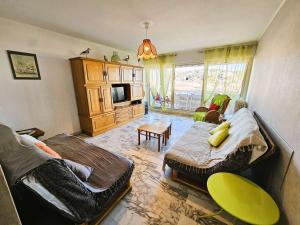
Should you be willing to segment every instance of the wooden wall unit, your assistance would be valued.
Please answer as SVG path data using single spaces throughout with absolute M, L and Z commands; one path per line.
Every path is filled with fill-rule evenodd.
M 143 68 L 141 67 L 130 65 L 126 65 L 87 58 L 78 57 L 70 59 L 72 70 L 73 80 L 81 128 L 83 132 L 89 135 L 94 136 L 136 118 L 143 116 L 145 111 L 145 108 L 143 104 L 130 104 L 133 102 L 131 101 L 142 100 L 144 96 L 143 83 Z M 119 104 L 114 104 L 112 96 L 112 84 L 126 84 L 126 89 L 129 94 L 129 104 L 120 107 Z

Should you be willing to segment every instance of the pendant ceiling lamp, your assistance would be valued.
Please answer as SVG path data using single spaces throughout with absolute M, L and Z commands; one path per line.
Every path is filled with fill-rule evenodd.
M 144 24 L 146 32 L 146 39 L 144 39 L 142 44 L 140 45 L 138 49 L 137 56 L 140 59 L 152 59 L 156 57 L 157 57 L 157 52 L 155 47 L 151 42 L 151 40 L 147 38 L 147 33 L 149 26 L 149 22 L 144 22 Z

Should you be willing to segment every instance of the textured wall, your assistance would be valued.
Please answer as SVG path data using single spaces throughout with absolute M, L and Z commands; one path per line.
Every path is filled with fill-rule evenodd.
M 281 148 L 280 158 L 272 172 L 272 179 L 270 183 L 272 191 L 281 202 L 286 215 L 290 224 L 296 225 L 300 224 L 300 145 L 300 47 L 300 0 L 287 0 L 263 36 L 259 44 L 254 64 L 248 96 L 248 100 L 250 104 L 250 108 L 256 111 L 261 115 L 271 131 L 276 141 Z M 287 163 L 293 150 L 295 153 L 284 181 L 283 178 Z M 282 189 L 280 187 L 283 181 Z
M 68 58 L 75 57 L 84 49 L 88 47 L 92 49 L 91 57 L 102 58 L 104 54 L 110 58 L 114 49 L 110 47 L 78 39 L 36 27 L 0 18 L 0 121 L 9 125 L 15 129 L 23 129 L 31 127 L 38 127 L 46 131 L 46 138 L 62 132 L 71 133 L 80 131 L 79 119 L 78 118 L 70 65 Z M 41 75 L 41 80 L 14 80 L 12 74 L 6 50 L 22 51 L 37 54 L 37 58 Z M 124 57 L 129 53 L 118 50 L 120 57 Z M 131 63 L 138 62 L 134 58 Z M 131 54 L 133 58 L 136 54 Z

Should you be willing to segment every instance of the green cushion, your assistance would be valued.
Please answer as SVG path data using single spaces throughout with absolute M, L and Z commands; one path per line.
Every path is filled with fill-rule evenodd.
M 194 121 L 204 121 L 204 120 L 206 113 L 207 112 L 195 112 L 193 116 Z
M 212 135 L 221 130 L 227 128 L 229 128 L 231 124 L 229 123 L 231 122 L 226 121 L 220 124 L 220 125 L 213 129 L 208 132 Z
M 217 95 L 213 98 L 212 103 L 217 105 L 221 107 L 219 109 L 220 111 L 223 107 L 223 104 L 226 99 L 227 101 L 228 96 L 226 95 L 221 95 L 219 94 Z
M 228 137 L 229 133 L 229 129 L 227 128 L 220 130 L 215 133 L 211 136 L 209 137 L 208 141 L 213 147 L 217 147 Z

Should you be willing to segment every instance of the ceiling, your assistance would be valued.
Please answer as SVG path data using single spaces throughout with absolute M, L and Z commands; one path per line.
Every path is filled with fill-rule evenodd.
M 157 48 L 158 52 L 162 53 L 201 48 L 258 40 L 271 20 L 283 0 L 125 0 L 28 0 L 0 0 L 0 16 L 10 19 L 34 25 L 51 30 L 80 38 L 126 50 L 136 50 L 145 34 L 144 28 L 139 23 L 147 20 L 153 21 L 153 25 L 149 30 L 148 35 Z

